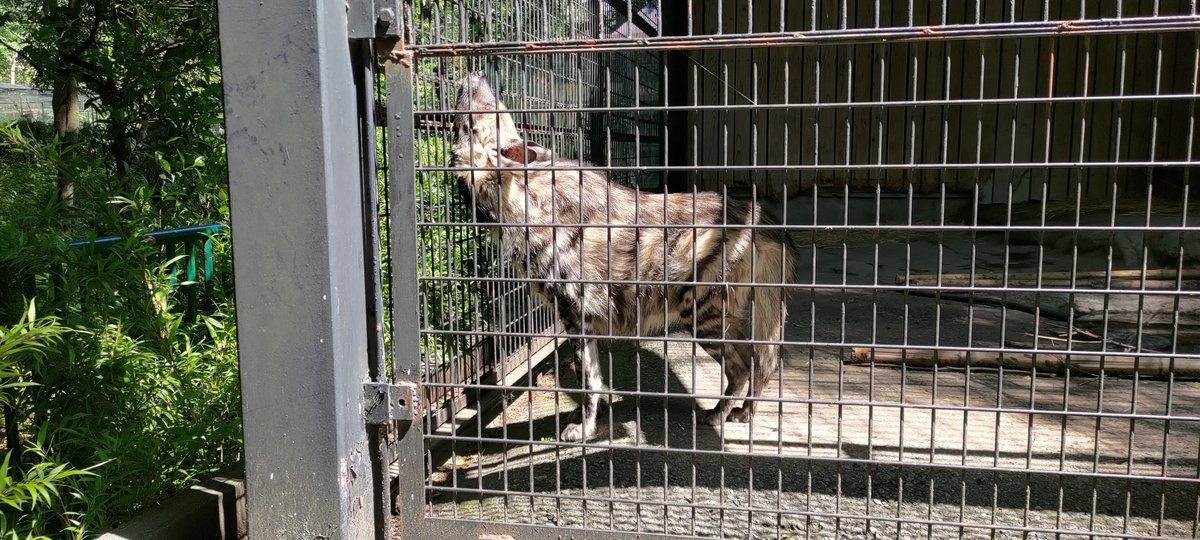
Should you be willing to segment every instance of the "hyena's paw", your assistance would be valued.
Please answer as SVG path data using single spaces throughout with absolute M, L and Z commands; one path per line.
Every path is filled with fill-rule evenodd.
M 725 414 L 722 407 L 719 406 L 712 409 L 702 410 L 697 412 L 696 420 L 698 425 L 702 425 L 719 426 Z
M 579 423 L 569 423 L 559 436 L 559 440 L 563 442 L 583 442 L 590 438 L 594 433 L 594 428 L 591 430 L 585 430 L 583 424 Z
M 748 423 L 752 417 L 753 411 L 748 407 L 739 407 L 733 409 L 728 415 L 726 419 L 727 421 L 737 423 Z
M 567 414 L 567 421 L 570 423 L 579 423 L 583 422 L 583 407 L 579 407 Z M 609 414 L 610 410 L 608 402 L 602 399 L 597 402 L 597 416 L 603 416 Z

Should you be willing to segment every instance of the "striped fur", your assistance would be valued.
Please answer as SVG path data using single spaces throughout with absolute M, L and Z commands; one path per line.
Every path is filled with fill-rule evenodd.
M 458 110 L 478 112 L 459 114 L 455 120 L 457 135 L 453 150 L 460 185 L 471 196 L 479 216 L 503 225 L 496 227 L 502 249 L 518 270 L 537 282 L 531 288 L 555 307 L 568 332 L 589 336 L 664 336 L 664 328 L 682 326 L 694 331 L 702 347 L 722 364 L 728 383 L 721 400 L 713 409 L 699 412 L 698 422 L 716 426 L 723 420 L 746 423 L 754 412 L 756 401 L 744 400 L 742 407 L 734 408 L 735 396 L 748 382 L 746 396 L 759 397 L 777 368 L 787 293 L 786 288 L 737 286 L 741 283 L 782 284 L 793 281 L 794 259 L 790 242 L 778 229 L 773 229 L 760 207 L 710 192 L 669 194 L 643 193 L 608 181 L 603 173 L 555 155 L 552 151 L 522 138 L 512 118 L 481 75 L 473 74 L 464 79 L 459 87 Z M 569 424 L 560 436 L 563 441 L 585 440 L 594 435 L 601 382 L 595 338 L 577 340 L 577 372 L 585 393 L 581 422 Z

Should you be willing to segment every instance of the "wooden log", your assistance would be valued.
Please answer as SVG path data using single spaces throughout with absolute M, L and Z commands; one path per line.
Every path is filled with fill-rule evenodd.
M 982 351 L 854 347 L 850 359 L 851 363 L 870 363 L 895 366 L 904 365 L 911 367 L 978 367 L 1032 370 L 1061 374 L 1068 371 L 1111 376 L 1131 376 L 1135 374 L 1144 377 L 1165 377 L 1171 375 L 1183 378 L 1200 378 L 1200 360 L 1178 358 L 1112 356 L 1099 353 L 1025 353 L 1017 351 L 994 352 Z
M 969 303 L 979 306 L 990 306 L 1001 307 L 1063 322 L 1074 320 L 1076 324 L 1086 322 L 1092 328 L 1098 330 L 1096 323 L 1103 320 L 1094 318 L 1086 321 L 1080 321 L 1077 314 L 1073 320 L 1066 293 L 1054 293 L 1052 299 L 1050 293 L 1044 293 L 1040 302 L 1035 302 L 1035 293 L 1012 293 L 1004 295 L 982 292 L 945 292 L 925 290 L 914 290 L 907 293 L 912 296 L 935 298 L 942 300 Z M 1181 320 L 1177 329 L 1168 316 L 1165 322 L 1150 322 L 1144 317 L 1139 326 L 1136 316 L 1109 317 L 1108 325 L 1109 331 L 1125 331 L 1164 336 L 1177 335 L 1179 339 L 1200 339 L 1200 326 L 1191 322 L 1195 320 L 1195 303 L 1200 302 L 1200 298 L 1183 298 L 1181 302 L 1181 312 L 1185 309 L 1192 309 L 1190 313 L 1181 313 Z M 1159 316 L 1154 321 L 1164 321 Z
M 1076 294 L 1072 303 L 1077 323 L 1099 323 L 1104 321 L 1106 316 L 1108 321 L 1125 323 L 1131 325 L 1149 325 L 1168 326 L 1173 325 L 1177 311 L 1180 326 L 1200 326 L 1200 298 L 1192 296 L 1149 295 L 1123 294 Z M 1176 309 L 1176 299 L 1179 305 Z

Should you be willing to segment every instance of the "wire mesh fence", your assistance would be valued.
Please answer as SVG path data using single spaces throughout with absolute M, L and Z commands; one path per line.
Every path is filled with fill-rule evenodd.
M 431 523 L 473 522 L 704 537 L 1195 537 L 1200 531 L 1200 217 L 1194 169 L 1200 20 L 1194 2 L 863 2 L 849 1 L 466 0 L 413 3 L 415 96 L 416 160 L 421 338 L 427 407 L 424 494 Z M 744 406 L 720 409 L 733 392 Z M 600 411 L 593 433 L 588 427 L 589 409 Z

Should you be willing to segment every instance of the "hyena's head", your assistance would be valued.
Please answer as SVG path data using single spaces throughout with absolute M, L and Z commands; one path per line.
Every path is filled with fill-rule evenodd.
M 455 118 L 456 137 L 452 149 L 454 165 L 460 169 L 456 174 L 466 194 L 473 196 L 476 206 L 488 214 L 499 212 L 500 194 L 508 181 L 529 171 L 518 171 L 513 169 L 542 161 L 553 161 L 552 152 L 534 143 L 523 140 L 510 113 L 479 71 L 466 75 L 459 85 L 456 108 L 459 112 Z
M 455 119 L 456 138 L 453 148 L 453 152 L 456 166 L 467 168 L 491 168 L 499 165 L 496 154 L 511 148 L 522 146 L 523 142 L 512 117 L 480 72 L 474 72 L 466 76 L 459 85 L 456 108 L 460 112 Z M 485 174 L 477 171 L 475 175 Z

